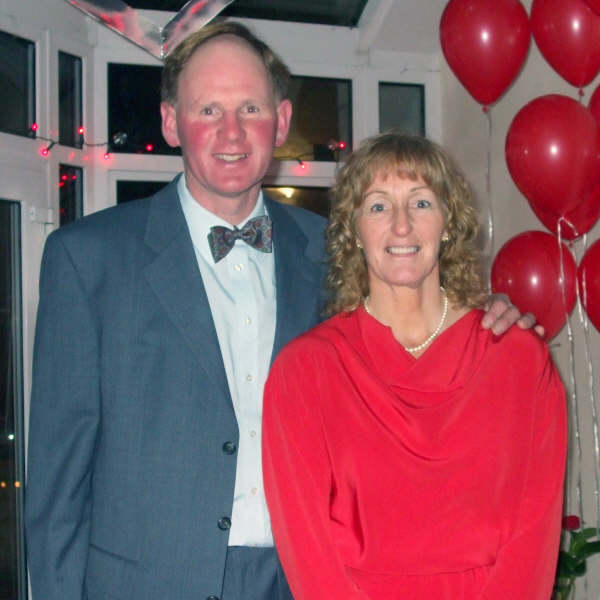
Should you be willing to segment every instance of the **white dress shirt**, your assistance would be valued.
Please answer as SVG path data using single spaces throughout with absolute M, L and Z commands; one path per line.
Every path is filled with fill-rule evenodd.
M 274 340 L 276 312 L 274 254 L 262 252 L 238 239 L 229 253 L 216 264 L 213 259 L 207 237 L 212 226 L 221 225 L 232 228 L 230 224 L 204 208 L 192 198 L 182 174 L 178 183 L 178 193 L 194 246 L 196 256 L 214 321 L 240 435 L 238 448 L 236 478 L 229 541 L 229 546 L 273 546 L 273 540 L 263 487 L 261 449 L 261 430 L 263 389 L 268 373 Z M 238 224 L 239 229 L 251 218 L 267 214 L 261 192 L 254 209 L 245 222 Z

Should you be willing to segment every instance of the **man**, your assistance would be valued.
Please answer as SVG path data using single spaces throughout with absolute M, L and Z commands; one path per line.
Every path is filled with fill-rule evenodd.
M 226 23 L 209 26 L 187 38 L 165 61 L 161 108 L 164 136 L 169 144 L 182 147 L 184 174 L 153 197 L 97 213 L 53 233 L 48 239 L 41 273 L 30 428 L 29 465 L 26 516 L 33 600 L 291 599 L 275 553 L 262 488 L 260 446 L 262 390 L 270 362 L 284 344 L 319 321 L 323 273 L 323 220 L 311 213 L 272 202 L 259 191 L 275 147 L 284 143 L 291 119 L 287 69 L 269 48 L 238 24 Z M 514 311 L 501 302 L 493 309 L 501 315 L 500 330 L 515 319 Z

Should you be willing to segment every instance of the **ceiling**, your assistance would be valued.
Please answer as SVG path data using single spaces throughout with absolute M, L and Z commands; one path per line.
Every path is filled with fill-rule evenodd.
M 300 22 L 353 27 L 357 26 L 357 24 L 368 0 L 235 0 L 223 11 L 221 15 L 242 18 L 251 18 Z M 128 4 L 134 8 L 142 9 L 172 11 L 177 12 L 188 0 L 129 0 Z
M 225 16 L 310 23 L 351 27 L 359 27 L 368 37 L 367 48 L 413 53 L 438 53 L 440 49 L 438 29 L 443 10 L 448 0 L 234 0 L 221 14 Z M 187 0 L 127 0 L 133 8 L 151 10 L 178 11 L 186 4 Z

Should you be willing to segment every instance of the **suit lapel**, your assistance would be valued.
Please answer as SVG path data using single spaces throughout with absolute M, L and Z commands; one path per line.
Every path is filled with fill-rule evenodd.
M 199 270 L 193 246 L 177 193 L 175 180 L 167 188 L 152 199 L 145 241 L 156 253 L 155 260 L 145 267 L 144 274 L 163 307 L 193 352 L 198 358 L 198 364 L 216 384 L 224 396 L 230 397 L 218 340 L 204 285 Z
M 321 270 L 315 262 L 307 257 L 305 253 L 309 240 L 286 210 L 277 203 L 265 197 L 265 202 L 270 216 L 273 222 L 273 241 L 275 256 L 276 298 L 277 311 L 275 336 L 272 359 L 277 355 L 283 346 L 315 324 L 318 317 L 321 282 L 320 278 Z

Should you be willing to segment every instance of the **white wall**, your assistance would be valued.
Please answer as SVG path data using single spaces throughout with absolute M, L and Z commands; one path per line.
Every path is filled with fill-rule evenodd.
M 460 84 L 442 59 L 443 142 L 451 150 L 476 187 L 481 203 L 485 207 L 490 200 L 486 191 L 486 154 L 489 143 L 491 151 L 491 201 L 494 218 L 494 244 L 496 252 L 509 238 L 525 230 L 545 230 L 513 182 L 507 169 L 504 152 L 506 134 L 515 115 L 526 103 L 541 95 L 557 93 L 578 99 L 577 89 L 564 81 L 546 62 L 533 42 L 525 66 L 512 87 L 491 109 L 492 127 L 491 143 L 488 139 L 487 121 L 479 106 Z M 589 340 L 585 336 L 577 308 L 572 313 L 573 346 L 569 341 L 567 326 L 551 343 L 552 353 L 569 393 L 576 393 L 580 416 L 580 431 L 583 454 L 582 468 L 584 515 L 588 526 L 596 526 L 596 511 L 594 467 L 595 457 L 590 403 L 592 393 L 600 401 L 600 387 L 598 383 L 600 358 L 600 333 L 590 324 Z M 596 556 L 588 561 L 588 591 L 578 590 L 578 598 L 598 598 L 600 594 L 600 575 L 598 567 L 600 558 Z M 571 466 L 573 478 L 569 486 L 570 496 L 568 506 L 571 513 L 577 513 L 576 490 L 576 474 L 580 463 L 577 459 L 576 450 L 571 447 Z M 600 238 L 600 223 L 587 234 L 587 247 Z M 586 88 L 583 101 L 586 105 L 592 93 L 600 83 L 600 76 Z M 580 240 L 572 245 L 578 262 L 586 246 L 586 240 Z M 589 347 L 592 368 L 595 372 L 596 382 L 593 388 L 590 384 L 589 362 L 586 356 L 586 347 Z M 531 0 L 524 0 L 523 3 L 529 13 Z M 574 378 L 571 366 L 571 356 L 574 361 Z M 570 424 L 572 434 L 575 429 L 573 421 Z

